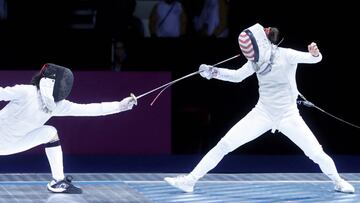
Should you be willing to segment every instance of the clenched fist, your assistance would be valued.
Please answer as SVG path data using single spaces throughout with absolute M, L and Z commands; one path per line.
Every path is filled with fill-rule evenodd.
M 315 57 L 319 56 L 320 52 L 316 43 L 314 42 L 313 42 L 309 45 L 308 46 L 308 50 L 311 55 Z

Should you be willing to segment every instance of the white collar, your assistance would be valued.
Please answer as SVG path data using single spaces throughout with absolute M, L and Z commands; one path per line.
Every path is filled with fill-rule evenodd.
M 46 78 L 45 77 L 40 79 L 39 85 L 41 100 L 43 104 L 43 109 L 48 112 L 52 112 L 55 109 L 56 105 L 55 101 L 54 100 L 53 93 L 55 81 L 54 79 Z

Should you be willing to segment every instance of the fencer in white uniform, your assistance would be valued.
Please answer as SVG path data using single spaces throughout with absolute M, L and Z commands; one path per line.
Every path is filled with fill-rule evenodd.
M 277 129 L 293 142 L 312 160 L 319 165 L 322 172 L 326 175 L 334 182 L 336 191 L 347 193 L 353 193 L 355 190 L 352 185 L 340 177 L 333 161 L 323 150 L 315 136 L 303 120 L 299 113 L 296 101 L 299 94 L 297 87 L 295 75 L 298 63 L 316 63 L 321 61 L 322 56 L 315 42 L 308 45 L 308 52 L 303 52 L 288 48 L 283 48 L 279 47 L 275 44 L 278 40 L 279 32 L 277 28 L 265 28 L 259 24 L 255 24 L 241 32 L 238 39 L 241 51 L 248 60 L 242 67 L 236 70 L 213 67 L 208 65 L 202 64 L 199 68 L 201 76 L 209 79 L 213 78 L 225 81 L 236 82 L 241 82 L 246 78 L 256 73 L 259 87 L 259 99 L 255 107 L 243 118 L 230 129 L 214 148 L 209 151 L 192 171 L 187 175 L 175 177 L 166 177 L 165 181 L 185 192 L 193 192 L 195 183 L 217 165 L 225 155 L 246 143 L 250 142 L 269 130 L 274 133 Z
M 57 193 L 80 193 L 83 191 L 71 183 L 71 176 L 65 176 L 63 170 L 63 156 L 58 134 L 56 128 L 45 124 L 52 116 L 100 116 L 113 114 L 132 109 L 136 102 L 136 98 L 132 96 L 127 97 L 120 101 L 85 104 L 77 104 L 65 99 L 70 93 L 73 83 L 73 75 L 70 69 L 54 64 L 45 64 L 41 71 L 37 75 L 33 77 L 32 84 L 21 84 L 5 87 L 0 87 L 0 101 L 5 101 L 9 103 L 0 111 L 0 155 L 9 155 L 25 151 L 39 145 L 44 144 L 46 153 L 50 166 L 53 179 L 47 186 L 49 191 Z

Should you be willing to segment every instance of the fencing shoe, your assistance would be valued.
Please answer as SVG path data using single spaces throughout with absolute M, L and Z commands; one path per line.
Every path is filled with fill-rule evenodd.
M 188 175 L 180 175 L 182 176 L 172 177 L 165 177 L 164 179 L 167 183 L 176 188 L 180 189 L 181 191 L 189 193 L 194 191 L 194 186 L 196 181 Z
M 80 194 L 82 193 L 82 189 L 75 186 L 71 183 L 72 179 L 73 179 L 72 176 L 66 176 L 65 179 L 57 181 L 55 180 L 53 180 L 47 184 L 47 189 L 52 192 L 55 193 L 59 193 L 76 194 Z
M 349 183 L 346 181 L 342 179 L 340 181 L 336 181 L 335 184 L 335 190 L 339 192 L 346 193 L 354 193 L 355 191 L 354 187 Z

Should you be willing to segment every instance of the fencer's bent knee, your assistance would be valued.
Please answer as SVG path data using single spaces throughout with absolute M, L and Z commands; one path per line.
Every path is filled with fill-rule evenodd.
M 56 128 L 52 126 L 44 126 L 45 130 L 46 128 L 46 133 L 48 134 L 49 138 L 49 142 L 54 142 L 59 140 L 58 134 Z
M 55 134 L 50 141 L 51 142 L 59 141 L 59 137 L 57 133 L 55 133 Z

